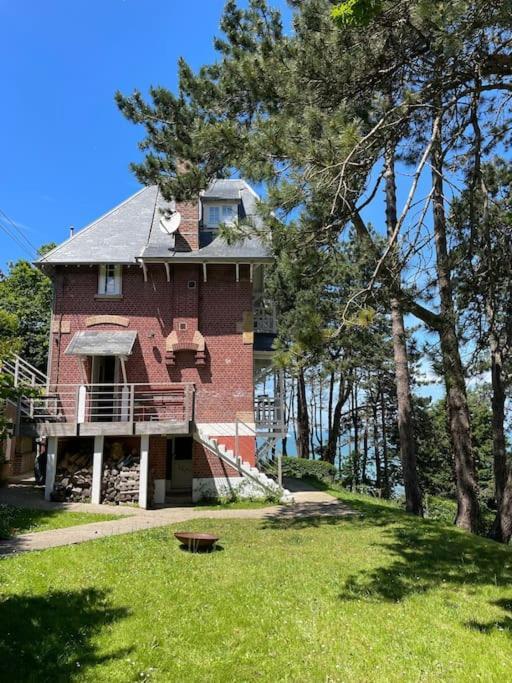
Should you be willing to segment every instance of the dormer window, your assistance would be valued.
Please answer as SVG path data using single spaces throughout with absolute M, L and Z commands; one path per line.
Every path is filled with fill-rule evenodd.
M 122 267 L 118 264 L 107 264 L 99 266 L 98 291 L 98 296 L 120 296 L 122 292 Z
M 234 221 L 238 214 L 237 205 L 233 203 L 231 204 L 213 204 L 205 206 L 205 227 L 208 229 L 217 229 L 220 224 L 229 223 Z

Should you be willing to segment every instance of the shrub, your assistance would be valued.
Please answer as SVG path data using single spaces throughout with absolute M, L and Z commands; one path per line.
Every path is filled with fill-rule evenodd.
M 284 477 L 290 477 L 299 479 L 310 478 L 326 483 L 333 483 L 337 472 L 336 468 L 330 463 L 320 460 L 313 460 L 291 457 L 282 457 L 282 473 Z M 273 461 L 268 467 L 269 473 L 275 476 L 277 473 L 277 461 Z

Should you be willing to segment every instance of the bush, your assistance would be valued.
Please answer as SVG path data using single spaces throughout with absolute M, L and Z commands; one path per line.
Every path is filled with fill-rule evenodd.
M 445 498 L 445 497 L 426 495 L 424 500 L 425 508 L 425 516 L 431 519 L 447 524 L 453 524 L 456 516 L 457 506 L 456 500 Z M 495 511 L 488 505 L 489 501 L 480 500 L 480 520 L 477 532 L 479 535 L 486 536 L 494 521 Z
M 320 460 L 313 460 L 291 457 L 282 457 L 282 476 L 300 479 L 314 479 L 324 483 L 333 483 L 337 472 L 336 468 L 330 463 Z M 268 467 L 269 473 L 275 476 L 277 473 L 277 461 L 273 461 Z

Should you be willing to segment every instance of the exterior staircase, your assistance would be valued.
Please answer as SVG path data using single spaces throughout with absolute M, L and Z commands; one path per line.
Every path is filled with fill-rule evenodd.
M 43 387 L 47 386 L 47 376 L 28 362 L 18 355 L 13 354 L 4 359 L 0 368 L 2 372 L 12 377 L 14 387 L 22 386 Z
M 195 440 L 225 463 L 238 471 L 241 476 L 250 479 L 260 491 L 267 495 L 278 498 L 280 502 L 285 503 L 293 502 L 293 498 L 291 493 L 265 474 L 223 445 L 218 443 L 216 439 L 205 434 L 203 430 L 197 430 L 194 435 Z
M 17 354 L 13 354 L 4 358 L 0 366 L 0 372 L 9 377 L 13 387 L 26 387 L 32 389 L 39 389 L 44 390 L 47 386 L 48 380 L 46 375 Z M 21 417 L 32 417 L 34 402 L 29 396 L 22 395 L 16 403 L 7 398 L 6 408 L 11 407 L 11 410 L 16 410 L 16 427 L 18 427 L 18 422 Z

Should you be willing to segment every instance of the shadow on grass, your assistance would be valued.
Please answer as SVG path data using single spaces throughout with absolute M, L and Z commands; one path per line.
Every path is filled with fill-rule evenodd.
M 383 551 L 383 557 L 388 558 L 388 563 L 369 571 L 362 571 L 349 577 L 340 596 L 344 600 L 356 599 L 379 600 L 394 602 L 403 600 L 412 594 L 423 593 L 440 587 L 453 588 L 463 587 L 467 590 L 484 586 L 508 586 L 512 580 L 512 554 L 510 548 L 495 543 L 491 541 L 433 521 L 420 519 L 403 511 L 389 507 L 385 504 L 350 500 L 348 504 L 351 508 L 360 512 L 359 518 L 354 519 L 355 523 L 368 527 L 379 527 L 381 541 L 378 545 Z
M 36 509 L 25 508 L 1 504 L 0 507 L 0 540 L 11 539 L 14 535 L 23 533 L 31 530 L 39 524 L 41 520 L 47 520 L 62 513 L 60 510 Z
M 264 518 L 263 528 L 286 529 L 302 529 L 319 526 L 344 524 L 346 523 L 363 525 L 382 526 L 393 524 L 404 517 L 409 518 L 410 516 L 395 505 L 369 499 L 353 498 L 348 494 L 344 493 L 341 498 L 331 502 L 303 503 L 281 507 L 278 511 Z M 334 491 L 328 486 L 317 481 L 310 488 L 325 491 L 334 495 Z
M 214 554 L 218 552 L 223 552 L 225 549 L 223 545 L 217 544 L 211 549 L 202 548 L 194 549 L 190 549 L 188 545 L 180 544 L 179 548 L 181 551 L 191 555 L 209 555 Z
M 266 529 L 305 529 L 329 525 L 349 527 L 357 533 L 359 529 L 365 538 L 360 542 L 383 551 L 378 555 L 381 566 L 362 570 L 348 577 L 339 596 L 340 600 L 357 600 L 399 602 L 410 596 L 444 588 L 452 595 L 462 587 L 467 594 L 487 586 L 507 588 L 512 584 L 512 549 L 432 520 L 420 519 L 407 513 L 392 503 L 350 494 L 332 491 L 328 486 L 315 486 L 341 496 L 342 503 L 354 513 L 335 517 L 314 516 L 310 517 L 294 517 L 284 511 L 263 522 Z M 504 610 L 507 615 L 501 620 L 485 624 L 474 621 L 465 625 L 486 634 L 499 629 L 512 632 L 512 600 L 498 600 L 492 604 Z
M 508 615 L 512 614 L 512 600 L 502 599 L 493 602 L 492 604 L 502 609 L 505 613 L 509 613 L 503 619 L 487 623 L 483 623 L 475 621 L 471 621 L 466 624 L 469 629 L 475 630 L 481 633 L 490 634 L 496 631 L 505 631 L 512 634 L 512 616 Z
M 54 592 L 43 595 L 20 595 L 0 599 L 0 621 L 2 625 L 0 639 L 0 681 L 69 681 L 82 674 L 88 668 L 109 660 L 126 656 L 132 650 L 127 648 L 105 656 L 98 655 L 92 639 L 101 629 L 130 614 L 127 609 L 109 607 L 107 593 L 93 589 L 85 589 L 78 591 Z

